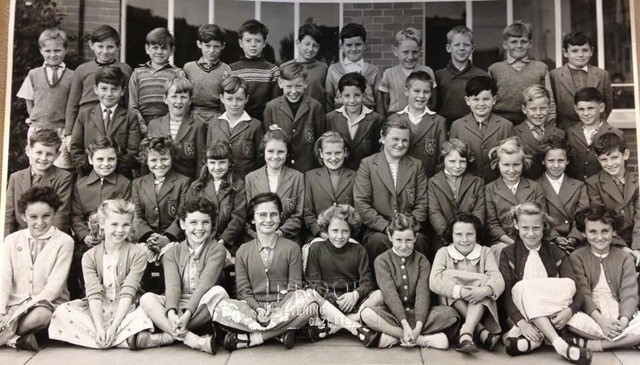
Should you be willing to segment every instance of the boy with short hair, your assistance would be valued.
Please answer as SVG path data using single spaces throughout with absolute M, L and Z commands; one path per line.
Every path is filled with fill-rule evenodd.
M 490 150 L 502 140 L 514 135 L 513 125 L 510 121 L 498 116 L 492 112 L 497 96 L 497 88 L 495 83 L 489 76 L 478 76 L 469 80 L 465 87 L 465 100 L 471 111 L 468 115 L 455 121 L 452 125 L 450 131 L 450 138 L 456 138 L 468 143 L 475 159 L 466 169 L 475 175 L 483 178 L 486 184 L 498 178 L 498 172 L 491 168 L 491 160 L 488 155 Z
M 164 101 L 168 106 L 169 113 L 163 117 L 153 120 L 149 123 L 148 136 L 170 136 L 177 149 L 173 157 L 173 167 L 176 172 L 192 179 L 196 178 L 203 164 L 203 158 L 206 147 L 207 126 L 197 118 L 193 117 L 190 112 L 190 106 L 192 99 L 193 86 L 189 80 L 183 77 L 177 77 L 166 82 L 164 86 Z
M 92 141 L 99 137 L 107 136 L 114 139 L 122 148 L 121 163 L 122 172 L 129 178 L 133 178 L 133 171 L 137 168 L 136 158 L 138 145 L 141 139 L 139 123 L 134 113 L 119 105 L 118 101 L 125 92 L 125 75 L 120 68 L 112 66 L 103 66 L 96 71 L 94 77 L 94 91 L 100 103 L 91 109 L 84 109 L 79 113 L 70 138 L 71 142 L 69 147 L 72 163 L 77 172 L 81 176 L 87 175 L 91 170 L 85 151 Z
M 196 61 L 192 61 L 185 64 L 183 68 L 184 72 L 193 85 L 193 114 L 201 119 L 206 123 L 216 116 L 224 113 L 224 108 L 219 97 L 223 92 L 221 85 L 224 75 L 230 73 L 230 69 L 228 65 L 220 60 L 220 56 L 225 47 L 226 32 L 220 27 L 214 24 L 205 24 L 198 29 L 196 45 L 201 50 L 202 56 Z
M 27 228 L 26 223 L 16 208 L 23 193 L 33 186 L 51 186 L 62 201 L 62 206 L 55 212 L 53 224 L 62 232 L 68 232 L 69 222 L 69 211 L 73 179 L 72 174 L 53 165 L 54 160 L 59 156 L 62 140 L 54 130 L 48 129 L 43 129 L 33 133 L 29 139 L 28 144 L 25 150 L 30 166 L 25 169 L 15 172 L 9 176 L 6 194 L 6 199 L 4 233 L 5 237 L 15 231 Z
M 145 51 L 151 60 L 134 70 L 129 80 L 129 108 L 138 120 L 142 135 L 146 133 L 148 122 L 164 115 L 168 112 L 167 107 L 163 100 L 163 86 L 169 80 L 177 76 L 185 76 L 184 71 L 168 63 L 175 50 L 175 37 L 165 28 L 155 28 L 146 35 Z
M 298 55 L 295 60 L 288 61 L 281 66 L 283 66 L 293 62 L 297 62 L 303 65 L 308 75 L 307 87 L 304 93 L 321 103 L 324 107 L 325 93 L 325 83 L 328 67 L 326 63 L 316 59 L 322 43 L 323 36 L 319 27 L 315 24 L 311 23 L 307 23 L 300 27 L 298 33 L 298 38 L 295 43 L 298 50 Z
M 446 119 L 449 127 L 454 121 L 463 117 L 470 112 L 469 107 L 465 101 L 465 87 L 468 81 L 473 78 L 479 76 L 488 76 L 487 72 L 474 66 L 470 58 L 474 50 L 473 32 L 465 26 L 456 26 L 447 33 L 447 40 L 446 51 L 451 54 L 451 59 L 446 67 L 435 72 L 435 77 L 437 88 L 436 111 Z
M 291 137 L 292 148 L 290 166 L 303 173 L 317 167 L 317 161 L 314 157 L 314 141 L 325 131 L 324 111 L 320 103 L 303 92 L 307 86 L 307 79 L 308 75 L 304 67 L 296 62 L 280 66 L 278 84 L 282 90 L 283 95 L 267 103 L 264 113 L 263 123 L 265 131 L 269 130 L 271 124 L 276 124 Z
M 341 77 L 338 83 L 338 90 L 343 102 L 342 106 L 326 114 L 325 119 L 326 129 L 338 131 L 346 142 L 349 153 L 345 158 L 344 166 L 355 171 L 359 168 L 361 160 L 380 151 L 380 131 L 384 122 L 384 118 L 376 112 L 363 105 L 367 85 L 364 76 L 357 72 L 351 72 Z
M 606 120 L 613 107 L 613 95 L 610 78 L 607 71 L 590 64 L 590 60 L 593 55 L 593 41 L 583 32 L 578 30 L 565 35 L 563 39 L 563 46 L 562 50 L 563 56 L 567 58 L 567 63 L 561 67 L 555 69 L 550 72 L 551 85 L 556 102 L 557 110 L 557 125 L 565 130 L 579 123 L 580 119 L 575 111 L 573 99 L 576 92 L 586 87 L 596 87 L 604 96 L 605 109 L 603 119 Z
M 247 82 L 249 98 L 245 109 L 249 115 L 253 118 L 261 120 L 267 103 L 273 99 L 278 93 L 278 87 L 279 67 L 262 58 L 262 51 L 265 49 L 268 32 L 268 28 L 262 23 L 257 20 L 253 19 L 247 21 L 242 24 L 238 31 L 239 44 L 244 53 L 244 57 L 228 66 L 231 72 L 225 74 L 223 78 L 231 75 L 239 77 Z
M 423 71 L 427 72 L 434 82 L 432 87 L 436 87 L 435 77 L 433 71 L 430 67 L 418 64 L 421 54 L 423 37 L 422 32 L 414 28 L 410 27 L 398 32 L 395 37 L 395 44 L 392 49 L 394 54 L 399 60 L 399 64 L 384 71 L 381 81 L 377 89 L 381 92 L 383 106 L 386 117 L 401 111 L 408 105 L 407 98 L 404 91 L 407 77 L 414 71 Z M 435 95 L 432 95 L 428 105 L 432 108 L 435 108 Z
M 366 48 L 366 38 L 367 34 L 365 28 L 361 24 L 349 23 L 344 26 L 340 32 L 340 51 L 344 57 L 342 61 L 331 65 L 328 70 L 325 85 L 325 110 L 330 111 L 342 106 L 342 101 L 339 92 L 337 92 L 337 85 L 341 77 L 347 73 L 354 72 L 358 72 L 364 76 L 367 81 L 367 89 L 365 95 L 364 105 L 384 116 L 384 112 L 378 89 L 382 74 L 378 67 L 365 62 L 363 58 L 364 52 Z
M 117 31 L 109 25 L 100 25 L 91 33 L 89 44 L 96 58 L 81 65 L 75 70 L 72 81 L 71 88 L 66 106 L 65 136 L 71 135 L 75 122 L 80 111 L 91 109 L 99 103 L 98 98 L 94 90 L 95 83 L 94 78 L 95 72 L 100 68 L 109 65 L 120 68 L 125 76 L 125 86 L 132 72 L 132 70 L 130 66 L 117 60 L 120 47 L 120 37 Z M 128 99 L 125 91 L 119 101 L 122 106 L 126 108 Z
M 541 177 L 545 170 L 543 164 L 544 156 L 541 148 L 541 144 L 551 137 L 556 136 L 564 139 L 565 133 L 562 129 L 555 127 L 554 125 L 545 123 L 548 114 L 550 102 L 550 96 L 548 91 L 540 85 L 532 85 L 525 90 L 522 96 L 523 102 L 522 107 L 522 111 L 526 117 L 525 122 L 514 127 L 514 132 L 516 136 L 520 137 L 526 148 L 530 149 L 532 159 L 530 167 L 523 171 L 523 176 L 529 179 L 535 180 Z
M 397 119 L 409 122 L 411 133 L 411 139 L 408 148 L 407 155 L 422 161 L 427 178 L 430 178 L 436 174 L 437 167 L 440 151 L 447 137 L 447 129 L 446 120 L 441 116 L 430 110 L 427 105 L 431 97 L 434 85 L 434 81 L 429 73 L 422 71 L 414 71 L 408 76 L 405 84 L 404 93 L 408 101 L 408 105 L 401 111 L 391 116 L 388 120 Z
M 602 169 L 593 148 L 593 143 L 602 135 L 606 133 L 614 133 L 623 137 L 622 131 L 609 125 L 603 116 L 605 110 L 604 97 L 596 88 L 588 87 L 578 91 L 574 97 L 574 107 L 577 114 L 580 119 L 580 124 L 575 125 L 566 130 L 566 139 L 572 150 L 569 159 L 571 162 L 567 169 L 567 174 L 576 179 L 584 181 L 585 179 L 598 173 Z
M 56 130 L 64 140 L 65 108 L 69 95 L 74 71 L 67 68 L 64 62 L 68 44 L 65 32 L 56 28 L 43 30 L 38 39 L 40 53 L 44 59 L 44 66 L 30 70 L 16 96 L 25 100 L 29 116 L 25 122 L 29 125 L 27 139 L 36 131 L 44 128 Z M 65 169 L 71 169 L 71 163 L 68 150 L 63 147 L 59 156 L 54 162 L 55 166 Z
M 504 29 L 502 44 L 507 53 L 507 60 L 495 63 L 489 67 L 488 73 L 496 82 L 498 89 L 498 98 L 494 109 L 495 113 L 509 120 L 515 125 L 522 123 L 525 119 L 521 111 L 522 93 L 526 88 L 534 84 L 543 85 L 550 93 L 552 97 L 546 122 L 554 123 L 556 116 L 556 109 L 547 66 L 542 62 L 530 59 L 528 54 L 531 44 L 533 31 L 531 25 L 520 21 L 516 21 Z
M 601 205 L 614 210 L 623 217 L 623 224 L 618 237 L 614 237 L 614 244 L 618 243 L 628 249 L 632 244 L 634 218 L 638 205 L 638 174 L 627 171 L 626 162 L 631 155 L 623 136 L 613 133 L 606 133 L 599 136 L 592 147 L 597 157 L 602 170 L 586 180 L 587 191 L 591 205 Z

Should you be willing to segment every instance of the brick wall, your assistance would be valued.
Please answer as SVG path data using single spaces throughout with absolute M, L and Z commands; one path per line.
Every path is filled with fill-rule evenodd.
M 424 16 L 423 3 L 400 3 L 388 2 L 386 3 L 348 3 L 344 4 L 344 23 L 346 24 L 351 22 L 356 23 L 363 24 L 367 31 L 367 50 L 365 54 L 365 60 L 384 69 L 391 67 L 397 64 L 398 60 L 393 54 L 392 50 L 395 40 L 395 34 L 399 31 L 408 27 L 414 27 L 423 31 Z
M 631 151 L 630 157 L 627 163 L 629 170 L 638 173 L 638 153 L 637 130 L 635 129 L 626 129 L 622 130 L 624 134 L 627 145 L 627 148 Z

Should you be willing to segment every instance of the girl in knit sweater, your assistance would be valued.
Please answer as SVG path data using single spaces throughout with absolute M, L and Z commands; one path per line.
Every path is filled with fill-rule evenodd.
M 579 248 L 569 257 L 577 278 L 577 284 L 584 294 L 585 300 L 580 312 L 573 317 L 566 326 L 577 335 L 569 338 L 575 344 L 596 351 L 618 348 L 631 348 L 640 349 L 640 312 L 638 312 L 638 287 L 634 260 L 633 256 L 611 245 L 614 236 L 622 225 L 622 218 L 614 211 L 599 205 L 595 205 L 579 212 L 576 216 L 576 226 L 588 241 L 588 246 Z
M 473 339 L 477 339 L 481 346 L 491 351 L 499 341 L 501 328 L 499 322 L 496 301 L 504 290 L 504 280 L 499 271 L 497 262 L 490 249 L 479 244 L 482 225 L 480 219 L 470 213 L 463 212 L 457 214 L 451 222 L 447 230 L 446 237 L 451 244 L 440 249 L 436 254 L 430 276 L 430 286 L 432 291 L 440 296 L 441 304 L 452 306 L 465 319 L 454 346 L 455 350 L 466 353 L 474 353 L 479 351 Z

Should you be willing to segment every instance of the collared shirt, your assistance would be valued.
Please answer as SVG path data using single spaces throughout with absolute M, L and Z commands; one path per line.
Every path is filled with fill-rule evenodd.
M 476 244 L 471 252 L 465 256 L 457 250 L 453 244 L 447 246 L 447 252 L 455 264 L 464 260 L 468 265 L 476 266 L 480 260 L 482 249 L 480 245 Z M 461 293 L 462 285 L 457 284 L 453 286 L 453 291 L 452 295 L 454 299 L 458 299 L 461 297 Z
M 195 63 L 205 71 L 208 72 L 216 68 L 221 64 L 221 60 L 219 58 L 216 62 L 210 63 L 205 60 L 203 56 Z
M 49 66 L 46 62 L 43 66 L 44 67 L 47 78 L 50 83 L 53 84 L 53 74 L 55 71 L 58 81 L 66 67 L 65 63 L 64 62 L 59 65 L 54 67 Z
M 588 66 L 590 65 L 586 65 L 580 68 L 574 66 L 568 63 L 568 67 L 573 70 L 581 70 L 588 73 Z
M 525 58 L 520 59 L 516 59 L 512 57 L 509 55 L 507 55 L 507 62 L 510 66 L 511 65 L 517 62 L 528 63 L 530 62 L 530 60 L 528 56 L 523 57 Z
M 154 186 L 155 194 L 158 195 L 165 179 L 165 177 L 160 178 L 162 179 L 155 179 L 154 177 Z
M 399 167 L 399 163 L 389 163 L 389 166 L 393 181 L 395 187 L 397 188 L 397 180 Z
M 172 118 L 170 118 L 170 123 L 169 121 L 170 127 L 170 133 L 173 141 L 174 140 L 175 140 L 178 131 L 182 123 L 182 120 L 176 120 Z
M 432 111 L 427 107 L 425 105 L 425 111 L 420 114 L 416 116 L 415 116 L 409 112 L 409 106 L 408 106 L 403 109 L 403 110 L 398 112 L 398 114 L 405 114 L 405 112 L 408 116 L 410 121 L 415 125 L 419 124 L 424 116 L 427 114 L 431 115 L 435 115 L 437 113 L 433 111 Z
M 539 252 L 541 245 L 540 243 L 537 248 L 531 249 L 525 246 L 528 250 L 529 254 L 527 258 L 523 272 L 523 280 L 543 278 L 547 278 L 548 276 L 546 269 L 540 257 Z
M 232 122 L 227 114 L 227 112 L 225 112 L 217 118 L 227 121 L 228 124 L 230 129 L 232 129 L 236 126 L 241 122 L 246 121 L 251 121 L 252 118 L 249 115 L 246 111 L 243 111 L 243 114 L 234 122 Z
M 562 174 L 560 178 L 556 179 L 551 178 L 547 173 L 546 176 L 552 187 L 556 193 L 557 194 L 559 194 L 561 186 L 563 182 L 564 178 L 564 174 Z
M 100 104 L 100 105 L 102 112 L 103 121 L 107 122 L 107 119 L 111 122 L 116 109 L 118 106 L 118 104 L 108 108 L 102 104 Z M 107 115 L 107 110 L 111 111 L 109 115 Z
M 462 178 L 460 177 L 462 176 L 457 176 L 457 177 L 450 174 L 445 170 L 444 171 L 445 177 L 454 195 L 454 198 L 457 200 Z
M 32 170 L 31 171 L 31 185 L 34 186 L 35 186 L 39 185 L 43 177 L 43 175 L 37 173 Z
M 18 97 L 27 100 L 34 100 L 34 89 L 30 77 L 26 77 L 17 94 Z M 45 62 L 42 67 L 45 71 L 46 78 L 50 84 L 53 84 L 53 69 L 47 66 Z M 66 67 L 65 63 L 61 63 L 60 66 L 56 71 L 59 79 L 61 77 L 63 72 Z
M 204 246 L 204 241 L 196 249 L 192 249 L 188 246 L 189 251 L 188 262 L 185 268 L 183 276 L 183 294 L 192 294 L 196 290 L 199 280 L 197 265 L 199 258 Z
M 275 239 L 270 242 L 265 243 L 260 241 L 256 238 L 256 244 L 257 242 L 259 252 L 265 266 L 268 270 L 270 263 L 273 256 L 273 251 L 277 242 L 278 238 L 276 237 Z
M 503 180 L 507 186 L 514 195 L 516 195 L 517 189 L 519 185 L 520 181 L 520 180 L 515 184 L 511 186 L 503 179 Z
M 545 129 L 544 124 L 540 126 L 536 125 L 532 123 L 528 120 L 526 120 L 526 123 L 530 130 L 533 136 L 537 141 L 541 141 L 544 139 L 544 135 Z
M 55 232 L 56 230 L 55 226 L 51 226 L 44 234 L 37 238 L 34 238 L 30 230 L 29 229 L 25 230 L 25 235 L 28 240 L 32 262 L 33 263 L 35 262 L 37 257 L 45 245 Z
M 352 139 L 354 138 L 358 128 L 359 124 L 366 116 L 373 111 L 362 104 L 362 109 L 360 115 L 356 119 L 352 121 L 348 115 L 346 111 L 346 105 L 341 107 L 335 110 L 342 114 L 346 118 L 350 135 Z
M 344 68 L 347 73 L 353 72 L 357 72 L 360 73 L 364 70 L 365 66 L 365 62 L 363 58 L 357 61 L 351 61 L 346 58 L 342 61 L 342 64 Z
M 593 141 L 593 139 L 598 132 L 604 121 L 600 121 L 596 129 L 591 130 L 587 130 L 583 124 L 583 134 L 584 134 L 587 145 L 591 145 Z

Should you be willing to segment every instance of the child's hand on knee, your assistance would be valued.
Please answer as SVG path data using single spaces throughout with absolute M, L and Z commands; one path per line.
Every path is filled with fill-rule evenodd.
M 573 314 L 570 308 L 565 308 L 554 316 L 550 318 L 553 325 L 556 329 L 561 329 L 565 327 L 565 326 L 571 318 Z
M 532 342 L 536 342 L 536 343 L 540 342 L 544 339 L 543 336 L 537 328 L 532 324 L 523 319 L 518 322 L 517 325 L 521 332 L 524 337 L 528 340 Z

